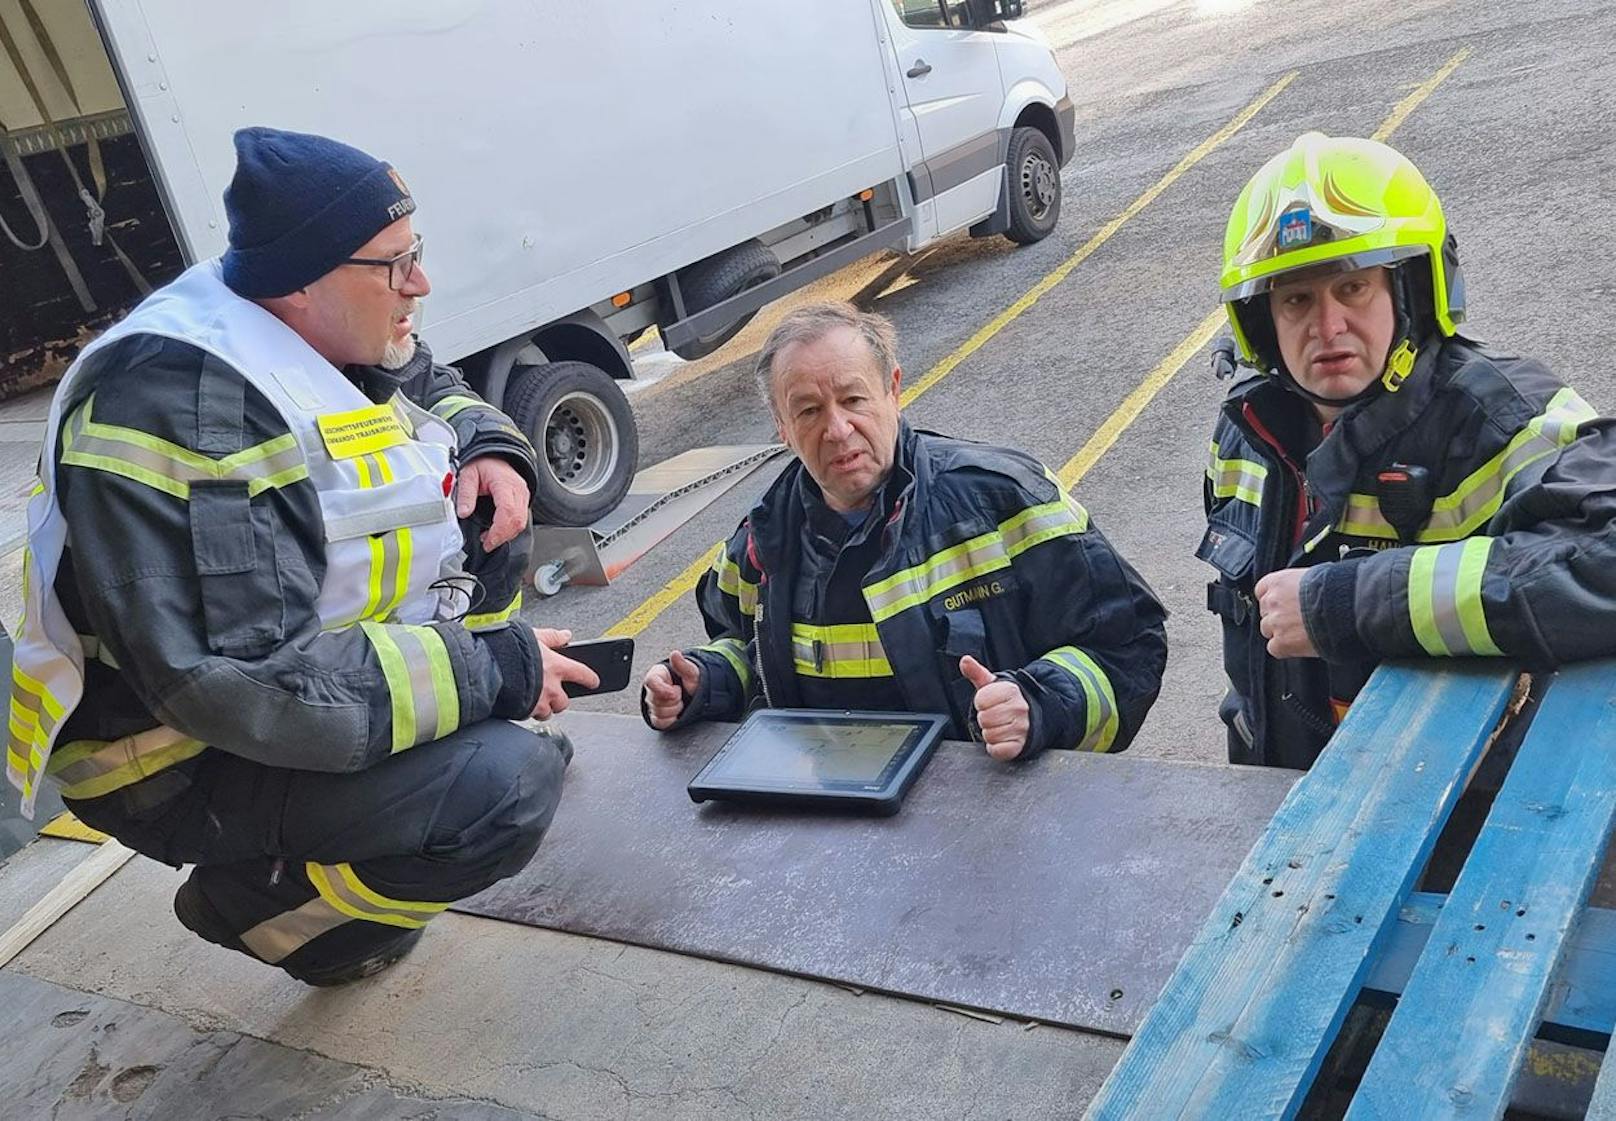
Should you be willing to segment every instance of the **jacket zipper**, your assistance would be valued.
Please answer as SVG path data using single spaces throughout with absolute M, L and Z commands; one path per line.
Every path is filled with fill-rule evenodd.
M 760 586 L 755 613 L 754 641 L 756 652 L 759 682 L 765 708 L 773 708 L 766 672 L 764 666 L 766 659 L 764 637 L 764 600 L 763 591 Z

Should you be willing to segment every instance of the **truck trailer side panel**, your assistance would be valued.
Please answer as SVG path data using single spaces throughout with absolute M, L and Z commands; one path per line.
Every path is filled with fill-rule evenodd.
M 398 168 L 421 204 L 416 226 L 425 235 L 434 285 L 427 331 L 437 354 L 450 361 L 674 270 L 903 172 L 883 45 L 871 0 L 817 0 L 812 4 L 759 4 L 751 0 L 613 0 L 611 4 L 509 3 L 492 0 L 397 0 L 186 3 L 182 0 L 94 0 L 98 15 L 187 253 L 197 259 L 223 250 L 226 226 L 221 199 L 234 165 L 231 133 L 244 125 L 261 124 L 331 135 L 373 152 Z

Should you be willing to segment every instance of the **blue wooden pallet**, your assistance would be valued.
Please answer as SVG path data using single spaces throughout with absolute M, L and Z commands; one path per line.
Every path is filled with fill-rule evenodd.
M 1311 772 L 1296 785 L 1204 924 L 1086 1115 L 1091 1119 L 1290 1118 L 1300 1109 L 1348 1010 L 1367 985 L 1403 993 L 1351 1107 L 1351 1118 L 1501 1117 L 1528 1046 L 1544 1019 L 1600 1035 L 1611 1029 L 1608 979 L 1616 915 L 1584 916 L 1616 813 L 1616 660 L 1568 668 L 1553 681 L 1450 897 L 1417 896 L 1412 889 L 1451 810 L 1500 721 L 1519 674 L 1499 662 L 1454 662 L 1383 666 L 1376 674 Z M 1605 1093 L 1616 1121 L 1616 1084 Z

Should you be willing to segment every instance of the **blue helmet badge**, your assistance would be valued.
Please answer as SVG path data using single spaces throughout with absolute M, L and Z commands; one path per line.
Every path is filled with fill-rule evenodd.
M 1306 245 L 1313 240 L 1313 225 L 1310 209 L 1303 204 L 1292 208 L 1281 215 L 1278 226 L 1277 239 L 1277 247 L 1281 252 L 1297 247 Z

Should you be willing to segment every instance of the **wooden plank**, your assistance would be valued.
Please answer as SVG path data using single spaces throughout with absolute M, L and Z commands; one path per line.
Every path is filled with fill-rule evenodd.
M 0 936 L 0 969 L 6 965 L 59 918 L 83 899 L 121 867 L 134 855 L 134 851 L 115 841 L 109 841 L 100 846 L 71 871 L 46 895 Z
M 1609 1036 L 1616 1027 L 1616 910 L 1589 907 L 1572 933 L 1542 1017 L 1543 1024 L 1577 1036 Z M 1448 896 L 1440 894 L 1416 892 L 1404 906 L 1385 947 L 1378 954 L 1364 982 L 1364 989 L 1399 996 L 1405 989 Z
M 1503 663 L 1450 662 L 1440 665 L 1385 665 L 1379 668 L 1314 768 L 1295 785 L 1194 939 L 1176 971 L 1086 1114 L 1089 1119 L 1257 1118 L 1293 1117 L 1402 904 L 1510 697 L 1518 675 Z
M 1510 1090 L 1548 1000 L 1553 979 L 1599 871 L 1616 811 L 1616 660 L 1600 660 L 1563 670 L 1551 684 L 1370 1064 L 1347 1116 L 1352 1121 L 1415 1117 L 1424 1119 L 1500 1117 L 1508 1104 Z

